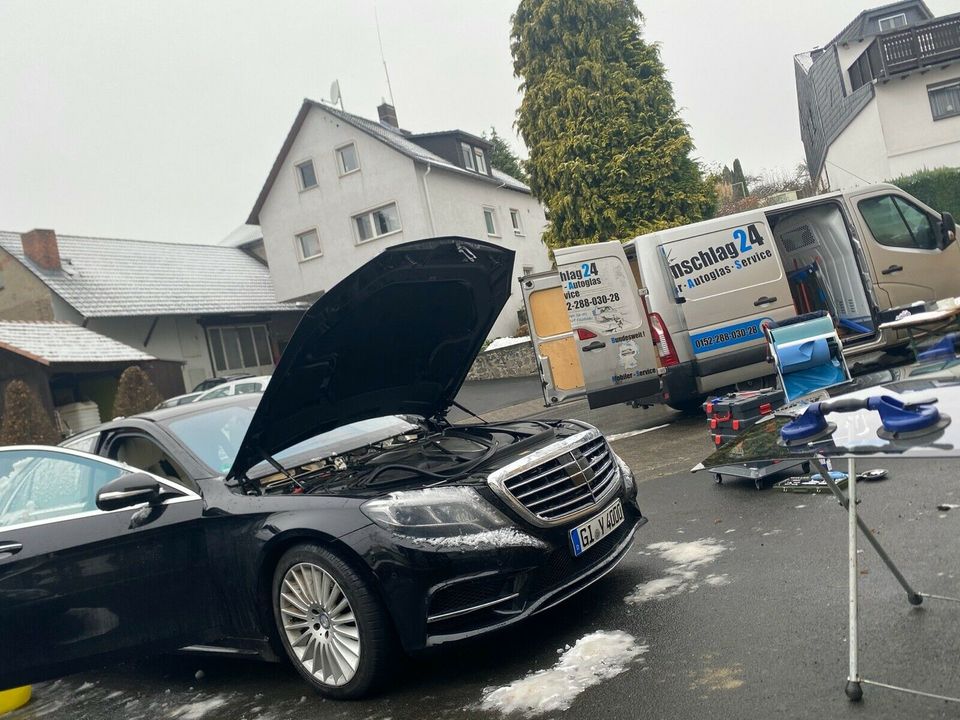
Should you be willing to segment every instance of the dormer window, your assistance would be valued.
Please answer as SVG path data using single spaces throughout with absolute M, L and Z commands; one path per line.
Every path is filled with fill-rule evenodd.
M 907 21 L 905 13 L 901 13 L 899 14 L 893 15 L 881 18 L 878 20 L 880 31 L 885 32 L 907 26 Z
M 463 164 L 465 169 L 485 175 L 488 175 L 485 149 L 460 141 L 460 151 Z
M 487 170 L 484 151 L 480 148 L 474 148 L 473 150 L 475 158 L 476 170 L 482 174 L 487 174 Z
M 460 142 L 461 152 L 465 168 L 469 170 L 476 170 L 474 162 L 473 148 L 469 144 Z

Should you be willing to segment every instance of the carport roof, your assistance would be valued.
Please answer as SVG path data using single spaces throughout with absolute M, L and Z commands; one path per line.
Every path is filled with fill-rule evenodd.
M 0 231 L 0 247 L 15 257 L 54 292 L 84 317 L 233 314 L 303 311 L 306 306 L 277 301 L 269 270 L 266 266 L 240 249 L 223 246 L 62 235 L 56 235 L 62 269 L 50 270 L 39 266 L 25 255 L 19 233 Z
M 137 349 L 72 323 L 60 322 L 0 321 L 0 348 L 17 354 L 44 365 L 60 363 L 95 363 L 151 361 L 157 359 Z

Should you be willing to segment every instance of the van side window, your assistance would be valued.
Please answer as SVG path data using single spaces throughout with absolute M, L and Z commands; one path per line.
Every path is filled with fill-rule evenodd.
M 891 195 L 866 198 L 858 203 L 858 207 L 876 241 L 885 246 L 914 249 L 933 250 L 938 248 L 937 235 L 931 218 L 922 210 L 903 198 Z

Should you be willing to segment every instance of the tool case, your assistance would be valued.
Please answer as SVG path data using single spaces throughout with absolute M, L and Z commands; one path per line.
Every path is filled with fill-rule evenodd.
M 716 446 L 720 446 L 739 435 L 754 424 L 761 418 L 774 412 L 785 400 L 784 392 L 780 389 L 767 389 L 756 391 L 738 392 L 709 398 L 703 405 L 712 438 Z

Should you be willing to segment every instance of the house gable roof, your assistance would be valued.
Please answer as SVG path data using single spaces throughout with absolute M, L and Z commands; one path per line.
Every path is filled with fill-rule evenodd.
M 237 248 L 218 246 L 57 235 L 62 269 L 48 270 L 33 263 L 24 253 L 19 233 L 0 231 L 0 246 L 31 271 L 53 292 L 85 317 L 233 314 L 270 312 L 303 311 L 303 306 L 277 301 L 269 271 L 263 264 Z
M 0 348 L 47 366 L 58 363 L 95 363 L 152 361 L 156 358 L 135 348 L 72 323 L 58 322 L 0 321 Z
M 404 155 L 416 161 L 454 172 L 478 181 L 490 183 L 516 191 L 530 193 L 529 187 L 520 181 L 496 169 L 492 169 L 492 178 L 459 167 L 422 147 L 409 138 L 430 136 L 434 133 L 411 134 L 385 124 L 367 119 L 309 99 L 305 99 L 288 133 L 246 222 L 253 225 L 260 224 L 259 215 L 284 162 L 307 116 L 312 109 L 318 109 L 336 117 L 377 139 Z M 470 136 L 469 132 L 460 134 Z M 487 142 L 478 138 L 478 142 Z
M 879 34 L 879 27 L 875 27 L 868 21 L 879 16 L 893 15 L 906 9 L 915 8 L 928 20 L 935 17 L 923 0 L 905 0 L 871 8 L 862 11 L 830 41 L 829 45 L 853 41 Z

